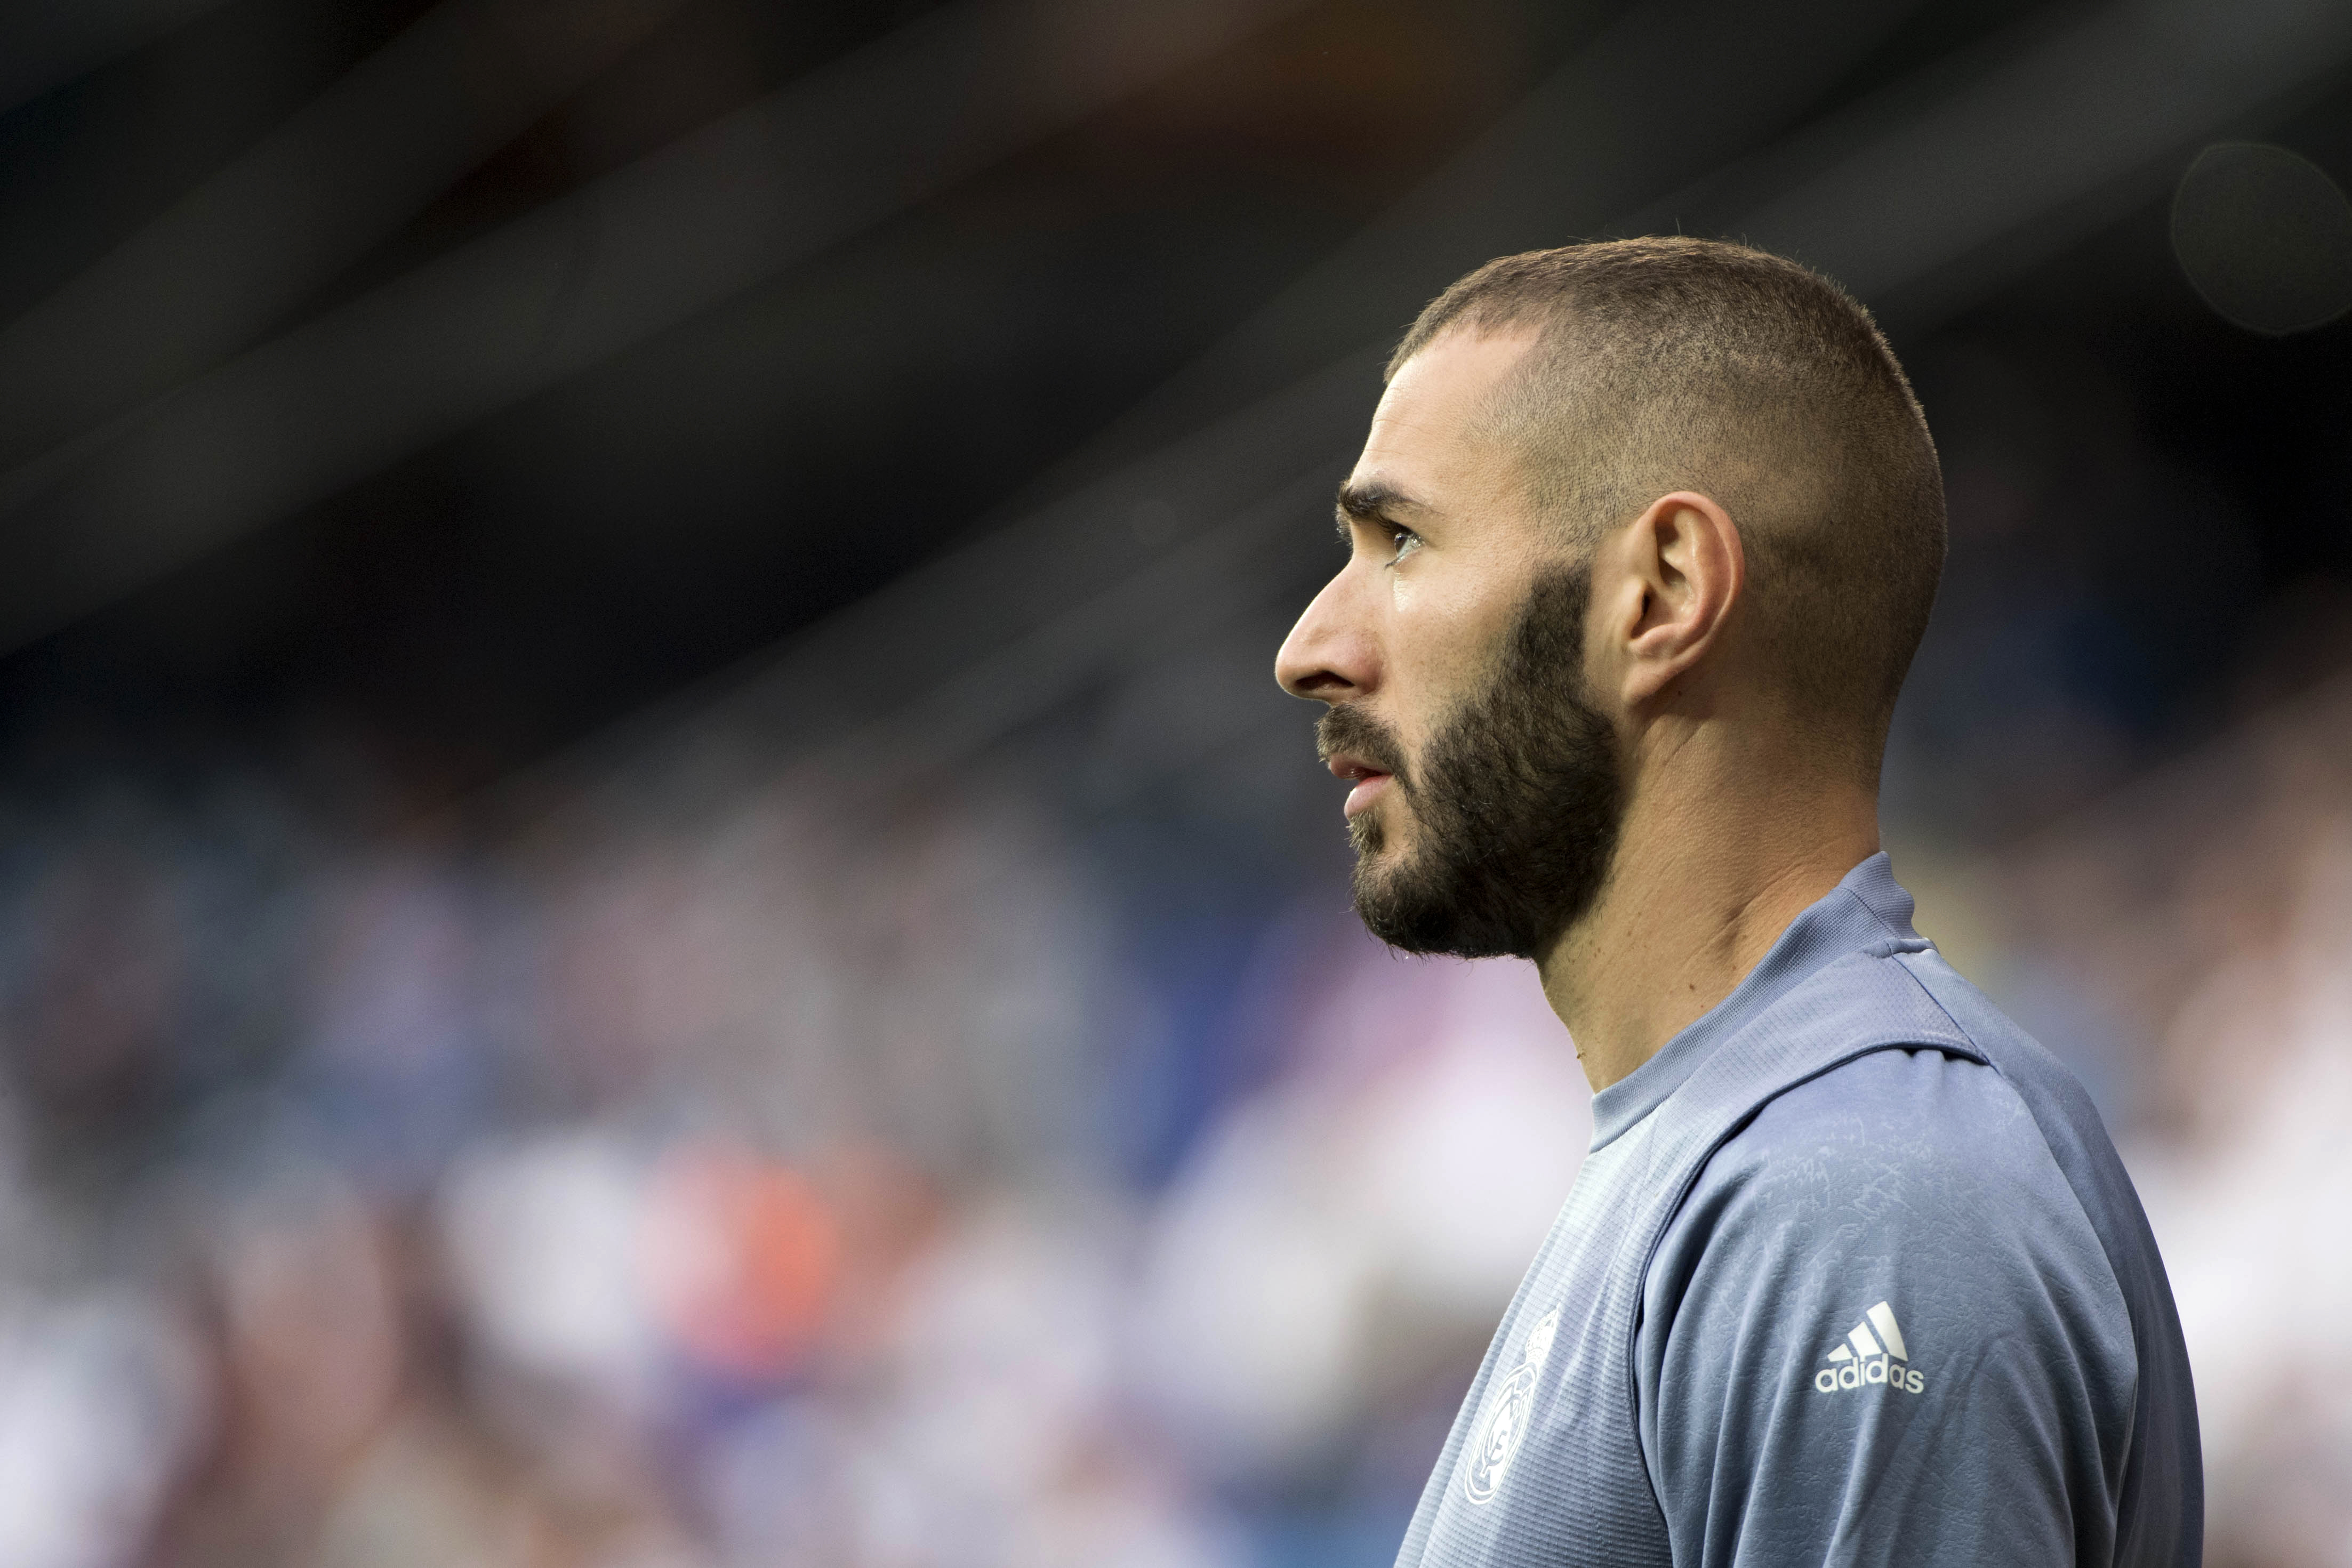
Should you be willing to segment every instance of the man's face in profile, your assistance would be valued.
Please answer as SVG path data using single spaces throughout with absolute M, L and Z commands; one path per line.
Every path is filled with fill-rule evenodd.
M 1276 664 L 1285 688 L 1331 705 L 1318 729 L 1319 748 L 1332 771 L 1354 781 L 1344 810 L 1358 854 L 1355 903 L 1372 933 L 1405 951 L 1534 956 L 1590 904 L 1605 875 L 1622 806 L 1612 724 L 1591 701 L 1583 671 L 1590 559 L 1563 544 L 1559 525 L 1531 516 L 1516 456 L 1482 432 L 1479 418 L 1529 339 L 1447 333 L 1399 369 L 1375 414 L 1370 437 L 1339 498 L 1351 559 L 1292 630 Z

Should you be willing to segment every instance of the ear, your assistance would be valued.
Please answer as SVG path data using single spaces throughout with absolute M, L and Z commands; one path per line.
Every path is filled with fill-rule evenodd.
M 1745 592 L 1745 558 L 1738 529 L 1718 503 L 1696 492 L 1678 491 L 1660 497 L 1612 541 L 1617 589 L 1607 606 L 1611 621 L 1602 630 L 1613 645 L 1609 652 L 1622 676 L 1621 695 L 1628 709 L 1636 711 L 1666 695 L 1704 662 L 1724 635 L 1727 620 Z

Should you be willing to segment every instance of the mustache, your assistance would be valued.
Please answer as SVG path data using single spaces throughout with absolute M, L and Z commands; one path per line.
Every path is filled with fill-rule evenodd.
M 1402 747 L 1387 726 L 1354 706 L 1334 706 L 1317 722 L 1318 758 L 1327 763 L 1336 753 L 1348 753 L 1392 776 L 1401 787 L 1410 788 Z

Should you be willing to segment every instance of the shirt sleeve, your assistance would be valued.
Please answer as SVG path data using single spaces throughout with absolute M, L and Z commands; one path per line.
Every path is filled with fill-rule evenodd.
M 2128 1310 L 2097 1238 L 2017 1092 L 1990 1066 L 1930 1051 L 1870 1053 L 1776 1098 L 1710 1158 L 1664 1236 L 1646 1276 L 1635 1358 L 1641 1442 L 1678 1566 L 1757 1568 L 1824 1563 L 1932 1565 L 2108 1563 L 2133 1416 L 2136 1362 Z

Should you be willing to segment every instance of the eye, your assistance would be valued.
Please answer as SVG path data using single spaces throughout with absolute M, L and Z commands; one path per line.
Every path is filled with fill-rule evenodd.
M 1412 529 L 1391 524 L 1387 527 L 1394 549 L 1390 564 L 1397 564 L 1423 545 L 1423 539 Z

